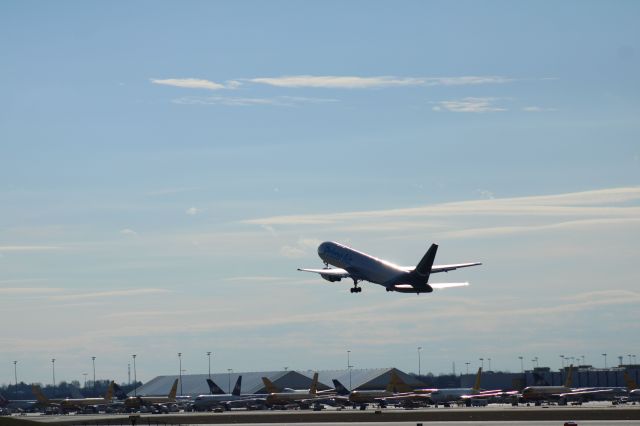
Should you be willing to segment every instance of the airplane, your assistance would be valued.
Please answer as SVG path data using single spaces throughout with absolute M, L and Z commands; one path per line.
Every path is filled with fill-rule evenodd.
M 232 408 L 241 408 L 239 407 L 250 408 L 264 406 L 266 401 L 265 395 L 241 395 L 241 386 L 242 376 L 239 376 L 231 394 L 221 393 L 217 393 L 206 395 L 200 395 L 196 397 L 193 403 L 193 408 L 197 411 L 206 411 L 218 407 L 228 410 Z M 212 391 L 222 390 L 212 380 L 207 379 L 207 383 Z
M 416 267 L 399 266 L 335 242 L 328 241 L 320 244 L 317 251 L 319 256 L 325 264 L 325 268 L 319 269 L 298 268 L 299 271 L 318 273 L 323 279 L 332 282 L 339 281 L 344 278 L 351 278 L 355 286 L 350 289 L 350 293 L 359 293 L 363 289 L 357 285 L 361 281 L 366 281 L 386 287 L 386 291 L 394 291 L 404 293 L 429 293 L 436 289 L 454 287 L 467 286 L 468 282 L 460 283 L 427 283 L 431 273 L 446 272 L 457 269 L 480 265 L 482 264 L 478 262 L 443 265 L 433 265 L 438 246 L 433 243 Z M 329 269 L 329 264 L 336 267 Z
M 129 408 L 139 408 L 142 406 L 158 404 L 175 403 L 177 391 L 178 379 L 175 379 L 168 395 L 166 396 L 133 396 L 129 397 L 124 401 L 124 405 Z
M 428 394 L 430 399 L 435 405 L 442 404 L 446 406 L 452 403 L 464 402 L 468 405 L 473 405 L 472 400 L 485 400 L 494 397 L 502 397 L 516 393 L 518 392 L 508 392 L 501 390 L 481 390 L 481 383 L 482 367 L 480 367 L 477 372 L 473 388 L 449 388 L 427 389 L 418 389 L 414 392 Z
M 533 401 L 538 405 L 543 401 L 555 401 L 560 405 L 566 405 L 568 400 L 578 400 L 595 399 L 607 395 L 611 395 L 615 393 L 615 388 L 590 387 L 580 388 L 572 388 L 572 377 L 573 365 L 570 365 L 568 370 L 567 377 L 563 386 L 531 386 L 524 388 L 521 394 L 521 399 L 525 401 Z
M 388 386 L 383 390 L 353 390 L 349 392 L 344 385 L 334 378 L 333 382 L 338 395 L 333 399 L 344 404 L 351 404 L 354 408 L 359 405 L 361 409 L 365 409 L 367 404 L 377 403 L 381 406 L 385 406 L 388 404 L 400 404 L 407 405 L 416 402 L 424 403 L 428 399 L 427 395 L 420 394 L 413 392 L 409 386 L 399 377 L 395 371 L 392 370 Z
M 7 399 L 0 393 L 0 408 L 5 408 L 11 412 L 15 411 L 17 412 L 28 411 L 35 407 L 38 401 L 34 400 L 11 400 Z
M 32 385 L 32 390 L 36 398 L 38 404 L 42 406 L 51 406 L 58 407 L 64 411 L 67 411 L 84 407 L 102 405 L 107 405 L 111 403 L 113 396 L 114 382 L 111 382 L 104 397 L 100 398 L 77 398 L 51 399 L 47 398 L 42 392 L 41 388 L 37 385 Z
M 267 377 L 262 377 L 263 382 L 268 393 L 265 401 L 268 406 L 285 406 L 289 404 L 305 404 L 313 401 L 319 398 L 317 389 L 318 379 L 318 373 L 316 372 L 313 377 L 310 389 L 306 390 L 301 390 L 281 392 L 271 392 L 276 389 L 272 382 Z
M 640 401 L 640 389 L 637 384 L 635 380 L 630 377 L 626 371 L 624 377 L 626 384 L 628 393 L 627 394 L 627 400 L 634 402 Z

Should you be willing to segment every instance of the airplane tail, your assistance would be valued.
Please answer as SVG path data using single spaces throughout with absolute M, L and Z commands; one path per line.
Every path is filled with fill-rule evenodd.
M 212 394 L 224 394 L 227 392 L 225 392 L 214 382 L 210 379 L 206 379 L 206 381 L 209 387 L 211 395 Z
M 473 388 L 474 391 L 479 391 L 481 387 L 481 380 L 482 368 L 481 366 L 478 370 Z
M 627 388 L 629 391 L 633 390 L 638 389 L 638 385 L 636 381 L 630 377 L 628 373 L 625 370 L 624 374 L 624 378 Z
M 175 401 L 177 393 L 177 387 L 179 379 L 175 379 L 175 380 L 168 395 L 168 399 L 171 401 Z
M 390 379 L 389 383 L 386 388 L 386 391 L 391 393 L 408 392 L 412 389 L 399 377 L 395 369 L 390 372 Z
M 277 393 L 280 391 L 279 390 L 268 378 L 264 377 L 262 377 L 262 380 L 265 386 L 266 392 L 269 393 Z
M 39 386 L 34 384 L 33 386 L 32 384 L 32 391 L 35 396 L 38 403 L 47 405 L 48 403 L 49 405 L 49 399 L 43 394 L 41 389 Z
M 311 385 L 309 391 L 310 394 L 315 394 L 317 393 L 318 377 L 318 373 L 316 372 L 313 377 Z
M 111 381 L 108 387 L 104 397 L 105 401 L 110 402 L 113 398 L 114 392 L 114 388 L 115 382 L 113 381 Z
M 568 388 L 570 388 L 572 385 L 572 377 L 573 369 L 573 365 L 572 363 L 569 367 L 566 380 L 564 386 Z
M 336 390 L 336 393 L 339 395 L 348 395 L 350 392 L 343 384 L 336 379 L 333 379 L 332 381 Z
M 233 390 L 232 393 L 232 395 L 236 396 L 240 396 L 241 392 L 241 388 L 242 376 L 240 375 L 237 380 Z
M 126 393 L 125 393 L 119 385 L 114 382 L 112 382 L 113 386 L 113 392 L 117 399 L 122 400 L 126 399 L 127 397 Z
M 426 253 L 420 261 L 414 270 L 413 273 L 423 280 L 425 284 L 428 282 L 429 278 L 435 258 L 438 247 L 438 244 L 432 244 Z

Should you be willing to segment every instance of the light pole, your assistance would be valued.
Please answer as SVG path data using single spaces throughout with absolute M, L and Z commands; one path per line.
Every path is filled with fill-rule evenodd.
M 418 376 L 421 376 L 421 351 L 422 347 L 418 346 L 420 347 L 417 347 L 418 357 Z
M 633 364 L 631 363 L 631 359 L 632 355 L 630 354 L 627 355 L 629 359 L 629 365 Z
M 14 367 L 15 385 L 16 385 L 15 392 L 16 399 L 19 399 L 17 398 L 18 390 L 17 371 L 17 360 L 15 360 L 13 361 Z
M 585 365 L 585 356 L 583 355 L 581 355 L 582 363 L 582 365 Z
M 523 356 L 518 356 L 519 359 L 521 364 L 521 371 L 524 375 L 523 359 Z
M 350 363 L 350 354 L 351 350 L 347 350 L 347 359 L 348 357 L 347 364 L 347 368 L 349 372 L 349 389 L 351 392 L 352 388 L 352 382 L 351 369 L 352 367 Z
M 96 357 L 94 356 L 92 356 L 93 372 L 93 389 L 95 393 L 96 382 L 95 367 L 95 361 Z
M 180 352 L 178 353 L 179 363 L 179 375 L 180 389 L 180 393 L 181 397 L 183 395 L 182 380 L 182 372 L 181 361 L 181 357 L 182 353 Z
M 128 383 L 129 387 L 131 383 L 131 376 L 130 378 L 131 374 L 131 367 L 130 363 L 127 364 L 128 372 Z
M 469 368 L 470 362 L 465 362 L 466 366 L 466 373 L 468 376 L 469 372 Z
M 565 365 L 564 363 L 564 360 L 565 356 L 563 355 L 559 355 L 561 359 L 561 365 L 563 370 Z
M 52 364 L 52 368 L 53 384 L 54 392 L 55 390 L 55 383 L 56 385 L 55 376 L 55 358 L 52 358 L 51 360 Z
M 488 362 L 488 370 L 486 371 L 491 371 L 491 358 L 487 358 Z
M 211 378 L 211 354 L 213 354 L 209 351 L 206 353 L 208 357 L 208 376 L 210 380 Z
M 137 383 L 136 364 L 136 354 L 133 354 L 132 356 L 133 360 L 134 372 L 134 397 L 137 396 Z
M 479 359 L 481 362 L 481 367 L 483 371 L 484 369 L 484 358 L 479 358 Z
M 86 392 L 86 382 L 88 373 L 84 372 L 86 373 L 82 373 L 82 374 L 84 377 L 84 388 Z
M 228 389 L 229 389 L 228 393 L 231 394 L 231 390 L 230 386 L 231 380 L 231 371 L 232 373 L 233 369 L 227 369 L 228 371 Z
M 604 358 L 604 367 L 606 370 L 607 366 L 607 355 L 608 354 L 604 353 L 602 355 Z
M 535 367 L 539 367 L 538 361 L 538 357 L 537 356 L 535 357 L 531 360 L 532 362 L 532 367 L 534 362 L 535 363 Z

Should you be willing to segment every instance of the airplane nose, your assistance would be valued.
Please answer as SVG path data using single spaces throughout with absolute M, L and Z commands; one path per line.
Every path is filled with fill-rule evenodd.
M 323 243 L 319 245 L 317 251 L 319 256 L 321 257 L 326 253 L 328 244 L 327 242 L 323 242 Z

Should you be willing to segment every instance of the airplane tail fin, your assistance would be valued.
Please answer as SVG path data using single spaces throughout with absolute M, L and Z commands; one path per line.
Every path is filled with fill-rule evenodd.
M 568 388 L 570 388 L 572 385 L 572 377 L 573 369 L 573 365 L 572 363 L 569 367 L 566 380 L 564 386 Z
M 177 393 L 177 387 L 179 379 L 175 379 L 175 380 L 168 395 L 168 399 L 172 401 L 175 401 Z
M 41 388 L 37 385 L 33 384 L 35 385 L 32 385 L 32 391 L 35 396 L 38 403 L 43 404 L 49 404 L 49 400 L 42 392 Z
M 223 390 L 214 382 L 211 379 L 207 378 L 206 381 L 209 387 L 211 395 L 212 394 L 225 394 L 224 390 Z
M 475 381 L 473 389 L 475 391 L 479 391 L 481 387 L 481 380 L 482 368 L 481 366 L 478 370 Z
M 397 393 L 402 392 L 408 392 L 412 389 L 399 377 L 395 369 L 390 372 L 390 378 L 389 383 L 386 388 L 387 392 Z
M 280 391 L 279 390 L 268 378 L 264 377 L 262 377 L 262 380 L 265 386 L 266 392 L 269 393 L 277 393 Z
M 113 383 L 113 387 L 114 395 L 115 395 L 117 399 L 122 400 L 127 398 L 127 396 L 126 394 L 119 385 L 114 382 L 111 383 Z
M 438 244 L 432 244 L 428 250 L 418 264 L 412 273 L 422 280 L 425 284 L 428 282 L 429 278 L 435 258 L 438 247 Z
M 624 378 L 627 388 L 629 391 L 634 390 L 638 388 L 638 385 L 636 381 L 630 377 L 628 373 L 625 370 L 624 374 Z
M 318 378 L 318 374 L 319 373 L 315 372 L 313 377 L 309 392 L 311 394 L 316 394 L 317 392 Z
M 343 384 L 336 379 L 333 379 L 332 381 L 336 390 L 336 393 L 339 395 L 348 395 L 350 392 Z
M 114 381 L 111 381 L 108 387 L 104 397 L 105 401 L 109 402 L 113 399 L 114 391 L 114 385 L 115 385 Z
M 241 392 L 241 388 L 242 376 L 240 375 L 237 380 L 233 389 L 232 394 L 232 395 L 236 396 L 240 396 Z

